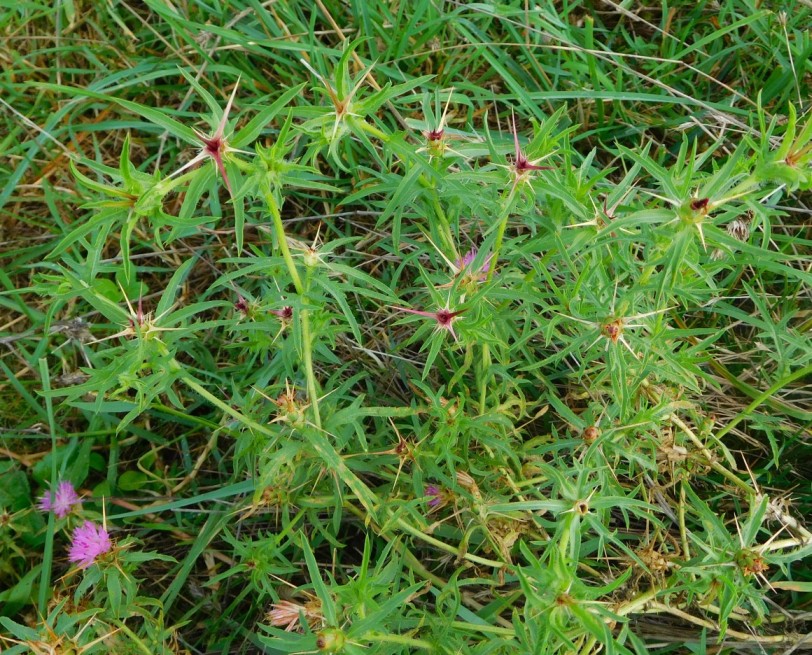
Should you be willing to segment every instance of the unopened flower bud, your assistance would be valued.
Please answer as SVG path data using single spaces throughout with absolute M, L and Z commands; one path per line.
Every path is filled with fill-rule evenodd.
M 316 647 L 320 652 L 337 653 L 342 650 L 346 642 L 346 637 L 343 631 L 337 628 L 328 628 L 318 633 L 316 643 Z

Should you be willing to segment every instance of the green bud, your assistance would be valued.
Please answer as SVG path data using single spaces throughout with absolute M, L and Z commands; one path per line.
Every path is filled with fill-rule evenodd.
M 338 628 L 329 628 L 321 631 L 317 635 L 316 646 L 320 652 L 335 653 L 340 652 L 343 648 L 346 642 L 346 637 L 343 631 Z

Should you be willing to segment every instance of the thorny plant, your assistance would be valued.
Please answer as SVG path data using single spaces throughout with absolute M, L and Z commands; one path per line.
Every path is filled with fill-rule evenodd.
M 38 372 L 36 395 L 16 380 L 11 388 L 33 407 L 26 429 L 51 439 L 47 453 L 24 449 L 0 462 L 10 482 L 0 487 L 0 599 L 7 652 L 152 652 L 269 650 L 288 653 L 645 652 L 662 637 L 646 632 L 643 616 L 655 613 L 696 632 L 691 642 L 725 641 L 791 648 L 804 640 L 793 594 L 810 590 L 799 563 L 812 552 L 812 537 L 793 502 L 772 488 L 812 416 L 802 382 L 812 371 L 808 316 L 792 308 L 809 294 L 808 240 L 786 231 L 783 218 L 812 186 L 812 120 L 789 104 L 707 105 L 738 131 L 672 133 L 663 145 L 642 131 L 629 138 L 605 116 L 649 95 L 597 92 L 609 79 L 588 18 L 583 47 L 560 53 L 592 85 L 595 115 L 539 106 L 514 76 L 524 65 L 548 76 L 525 52 L 507 68 L 487 54 L 513 97 L 460 80 L 401 74 L 394 41 L 386 54 L 365 36 L 307 52 L 292 30 L 273 41 L 292 72 L 279 90 L 238 57 L 270 52 L 262 42 L 217 27 L 239 65 L 160 69 L 151 80 L 181 79 L 190 100 L 140 95 L 139 102 L 56 83 L 41 88 L 115 105 L 127 119 L 116 168 L 77 138 L 73 170 L 86 214 L 62 224 L 25 290 L 4 294 L 3 302 L 40 296 L 19 314 L 44 329 L 8 344 Z M 248 8 L 236 21 L 271 21 L 244 34 L 278 33 L 275 11 L 316 40 L 311 26 L 280 4 Z M 46 492 L 64 479 L 88 490 L 45 517 L 32 506 L 31 483 Z M 537 37 L 537 12 L 562 40 L 572 26 L 540 7 L 520 34 L 510 13 L 490 16 L 523 43 Z M 454 30 L 470 34 L 478 6 L 459 7 Z M 49 327 L 79 317 L 88 324 L 75 339 Z M 211 110 L 211 133 L 196 130 L 195 98 Z M 64 546 L 71 537 L 80 570 L 68 570 Z M 610 139 L 593 138 L 582 121 L 596 120 Z M 115 528 L 97 527 L 102 508 Z M 191 158 L 174 140 L 199 148 Z M 168 25 L 183 22 L 163 7 Z

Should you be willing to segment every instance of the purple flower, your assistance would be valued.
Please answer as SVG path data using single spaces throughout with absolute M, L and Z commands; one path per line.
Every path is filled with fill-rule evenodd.
M 431 484 L 433 485 L 427 485 L 424 490 L 424 495 L 430 499 L 427 502 L 428 506 L 434 508 L 441 504 L 441 492 L 438 486 Z
M 470 266 L 474 261 L 477 254 L 477 248 L 472 248 L 460 259 L 458 259 L 456 263 L 457 267 L 461 269 Z
M 231 152 L 238 151 L 228 144 L 225 131 L 232 106 L 239 84 L 239 79 L 228 101 L 219 123 L 213 134 L 207 135 L 195 130 L 196 137 L 202 147 L 199 152 L 194 158 L 170 175 L 170 178 L 206 159 L 211 159 L 214 163 L 217 170 L 221 175 L 229 193 L 233 192 L 225 169 L 224 158 Z
M 248 302 L 242 295 L 238 294 L 238 298 L 234 305 L 235 310 L 239 312 L 244 315 L 248 314 L 250 310 L 250 307 Z
M 479 251 L 474 247 L 469 250 L 462 258 L 458 258 L 455 263 L 455 267 L 460 272 L 470 267 L 473 263 Z M 484 263 L 478 271 L 480 281 L 485 281 L 490 270 L 491 262 L 493 255 L 489 254 Z
M 40 499 L 39 504 L 39 509 L 45 512 L 53 511 L 58 518 L 63 518 L 71 512 L 74 506 L 80 505 L 82 501 L 70 481 L 62 481 L 57 486 L 56 492 L 50 491 L 46 492 Z
M 69 550 L 68 559 L 72 562 L 78 563 L 80 568 L 86 568 L 94 563 L 99 556 L 109 552 L 112 548 L 112 543 L 107 532 L 104 528 L 86 520 L 85 523 L 74 530 L 72 543 Z
M 284 322 L 288 322 L 292 320 L 293 314 L 293 308 L 290 306 L 286 306 L 279 309 L 272 309 L 268 311 L 275 316 Z
M 515 117 L 512 111 L 512 123 L 514 143 L 514 153 L 513 170 L 517 178 L 521 177 L 532 171 L 545 170 L 551 170 L 551 167 L 537 165 L 537 162 L 542 160 L 530 161 L 521 149 L 516 128 Z
M 440 330 L 446 330 L 451 333 L 452 337 L 456 340 L 457 338 L 453 328 L 453 321 L 457 319 L 465 310 L 452 311 L 448 308 L 442 308 L 435 312 L 429 312 L 420 310 L 416 310 L 395 306 L 391 307 L 396 310 L 434 319 L 437 323 L 436 327 Z

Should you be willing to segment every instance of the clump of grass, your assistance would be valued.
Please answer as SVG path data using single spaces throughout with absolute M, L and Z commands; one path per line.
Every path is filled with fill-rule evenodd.
M 319 0 L 316 5 L 233 3 L 226 8 L 115 5 L 91 21 L 78 2 L 40 10 L 24 7 L 0 19 L 11 46 L 2 79 L 9 136 L 0 203 L 7 232 L 2 252 L 3 396 L 13 395 L 15 421 L 2 432 L 0 503 L 0 619 L 8 652 L 79 652 L 640 652 L 723 647 L 792 648 L 804 643 L 810 533 L 802 520 L 810 498 L 798 485 L 809 437 L 808 238 L 803 222 L 812 178 L 812 121 L 806 108 L 809 8 L 783 13 L 727 1 L 712 21 L 699 8 L 593 13 L 584 7 L 367 2 L 357 6 Z

